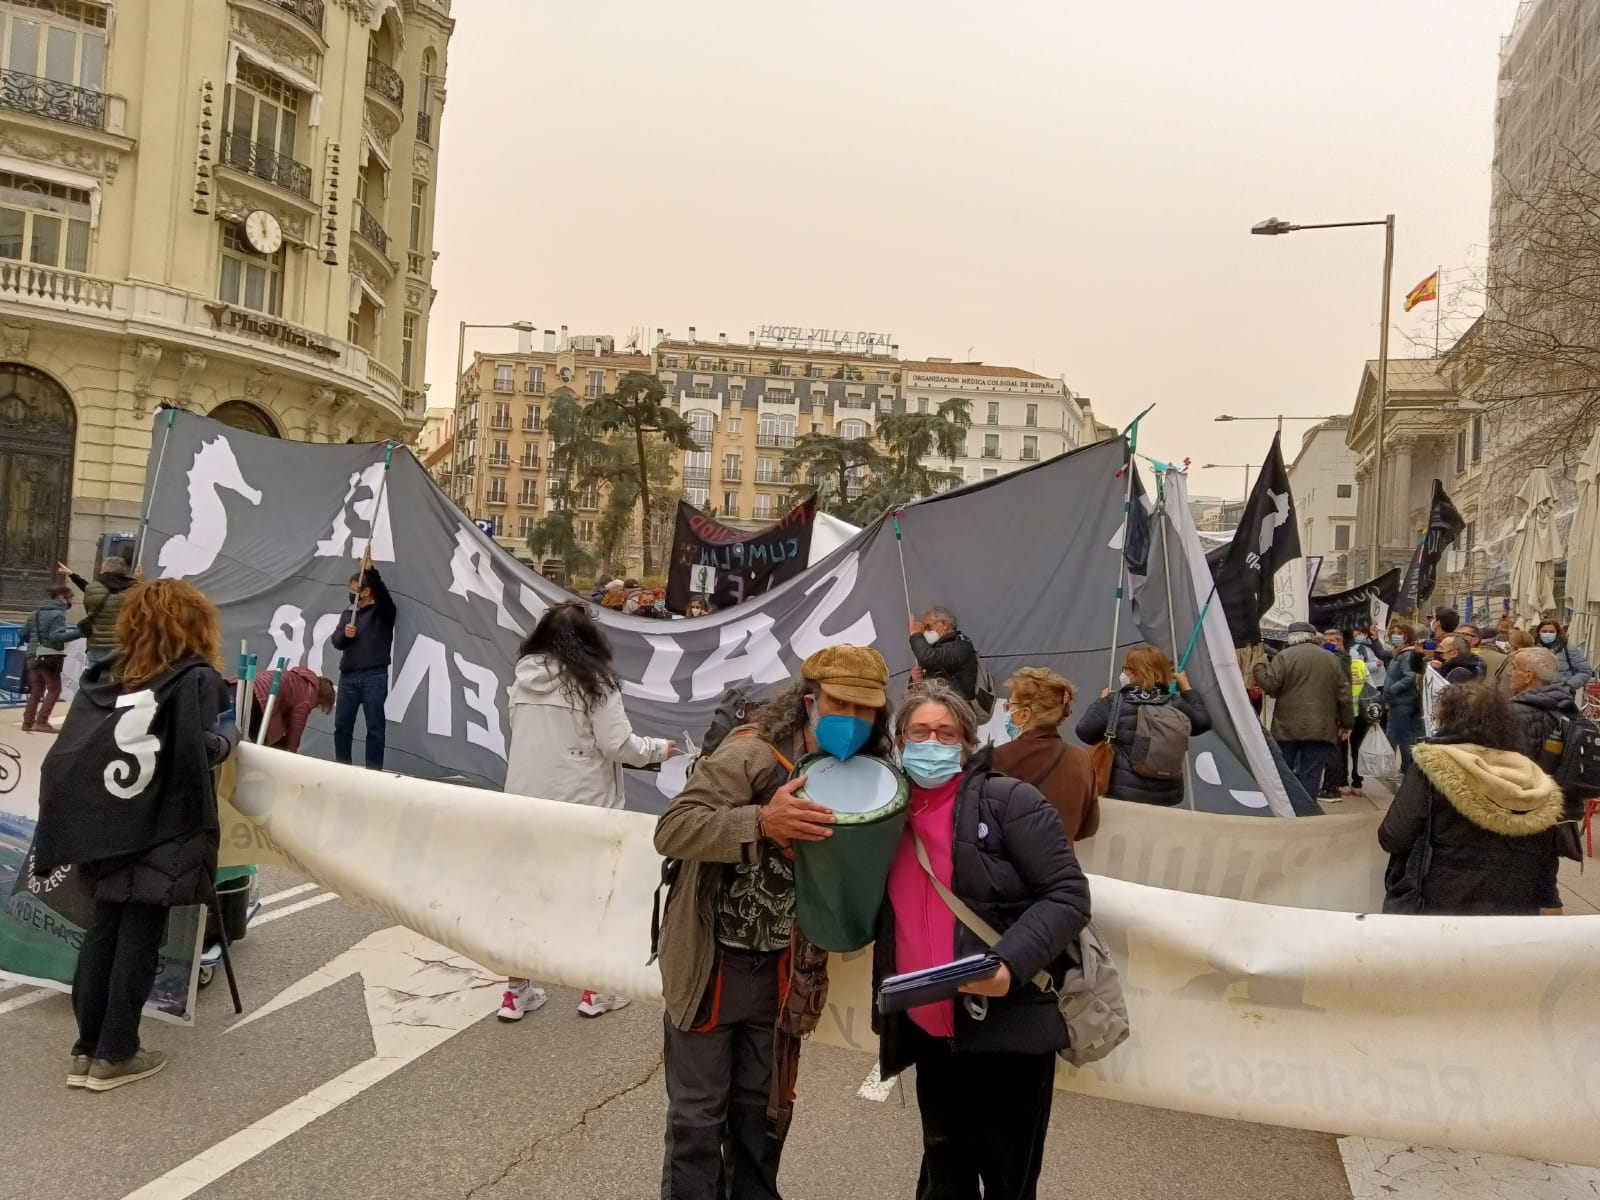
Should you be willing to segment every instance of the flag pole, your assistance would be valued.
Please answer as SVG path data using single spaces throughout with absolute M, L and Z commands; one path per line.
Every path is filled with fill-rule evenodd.
M 375 532 L 381 515 L 382 503 L 394 450 L 394 443 L 385 440 L 384 469 L 376 495 L 371 524 L 371 528 Z M 354 623 L 367 567 L 366 560 L 372 549 L 373 537 L 369 535 L 365 554 L 363 555 L 347 623 Z
M 908 620 L 915 620 L 910 599 L 908 577 L 904 559 L 900 518 L 903 509 L 897 506 L 892 512 L 893 529 L 898 553 L 908 616 Z
M 166 410 L 166 419 L 155 470 L 149 482 L 149 494 L 146 499 L 138 533 L 134 562 L 136 567 L 143 567 L 142 558 L 150 516 L 170 435 L 177 408 L 169 406 Z
M 1117 663 L 1116 654 L 1120 629 L 1120 617 L 1127 576 L 1127 539 L 1130 520 L 1139 421 L 1155 406 L 1151 405 L 1135 417 L 1123 431 L 1125 443 L 1124 480 L 1124 493 L 1121 544 L 1119 548 L 1119 571 L 1115 593 L 1113 621 L 1108 656 L 1107 688 L 1111 689 L 1116 680 Z
M 1161 541 L 1163 572 L 1166 587 L 1170 642 L 1173 653 L 1177 652 L 1176 620 L 1167 533 L 1168 500 L 1165 479 L 1165 464 L 1157 474 L 1158 498 L 1157 508 L 1158 530 Z M 1183 805 L 1193 811 L 1196 807 L 1190 757 L 1186 751 L 1183 761 L 1183 768 L 1185 788 Z M 1170 684 L 1170 693 L 1176 695 L 1180 689 L 1177 679 L 1178 667 Z
M 1442 300 L 1439 294 L 1442 283 L 1442 263 L 1436 270 L 1435 279 L 1436 332 L 1435 341 L 1435 358 L 1441 357 L 1441 334 L 1442 312 Z

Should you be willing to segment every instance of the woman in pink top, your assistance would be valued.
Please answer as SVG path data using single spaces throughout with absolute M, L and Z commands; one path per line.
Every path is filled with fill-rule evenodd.
M 1067 953 L 1089 918 L 1089 892 L 1055 811 L 1035 788 L 994 771 L 991 747 L 977 748 L 977 718 L 971 706 L 947 684 L 935 680 L 909 689 L 895 720 L 901 765 L 912 782 L 909 820 L 889 876 L 888 897 L 874 949 L 874 989 L 886 976 L 933 966 L 989 950 L 945 905 L 915 855 L 918 837 L 938 880 L 1002 935 L 994 950 L 1003 965 L 994 978 L 966 985 L 960 1002 L 944 1001 L 874 1018 L 884 1079 L 913 1064 L 925 1143 L 917 1200 L 1035 1200 L 1051 1105 L 1056 1052 L 1067 1044 L 1067 1031 L 1054 999 L 1031 981 L 1043 969 L 1059 982 Z

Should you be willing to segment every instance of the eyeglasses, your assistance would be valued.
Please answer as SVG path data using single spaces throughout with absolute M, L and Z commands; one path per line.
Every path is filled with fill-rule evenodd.
M 961 730 L 950 726 L 932 726 L 916 724 L 907 727 L 904 732 L 904 739 L 909 742 L 923 742 L 934 740 L 946 745 L 959 744 L 962 740 Z

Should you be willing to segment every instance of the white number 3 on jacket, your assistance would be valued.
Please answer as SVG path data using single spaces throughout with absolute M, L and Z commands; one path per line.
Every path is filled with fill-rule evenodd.
M 134 760 L 132 765 L 123 761 L 113 761 L 104 770 L 104 783 L 110 793 L 124 799 L 131 799 L 141 793 L 150 783 L 159 750 L 159 739 L 150 731 L 158 706 L 154 691 L 145 689 L 117 697 L 116 706 L 121 712 L 116 721 L 114 736 L 119 749 Z

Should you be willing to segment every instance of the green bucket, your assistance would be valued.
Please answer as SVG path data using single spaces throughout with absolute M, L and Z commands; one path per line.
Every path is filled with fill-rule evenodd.
M 836 952 L 859 951 L 873 940 L 888 878 L 908 811 L 910 785 L 899 769 L 881 759 L 860 755 L 841 761 L 825 754 L 812 754 L 797 763 L 797 773 L 807 777 L 799 796 L 832 809 L 836 820 L 831 837 L 821 841 L 794 843 L 796 918 L 805 937 L 819 947 Z

